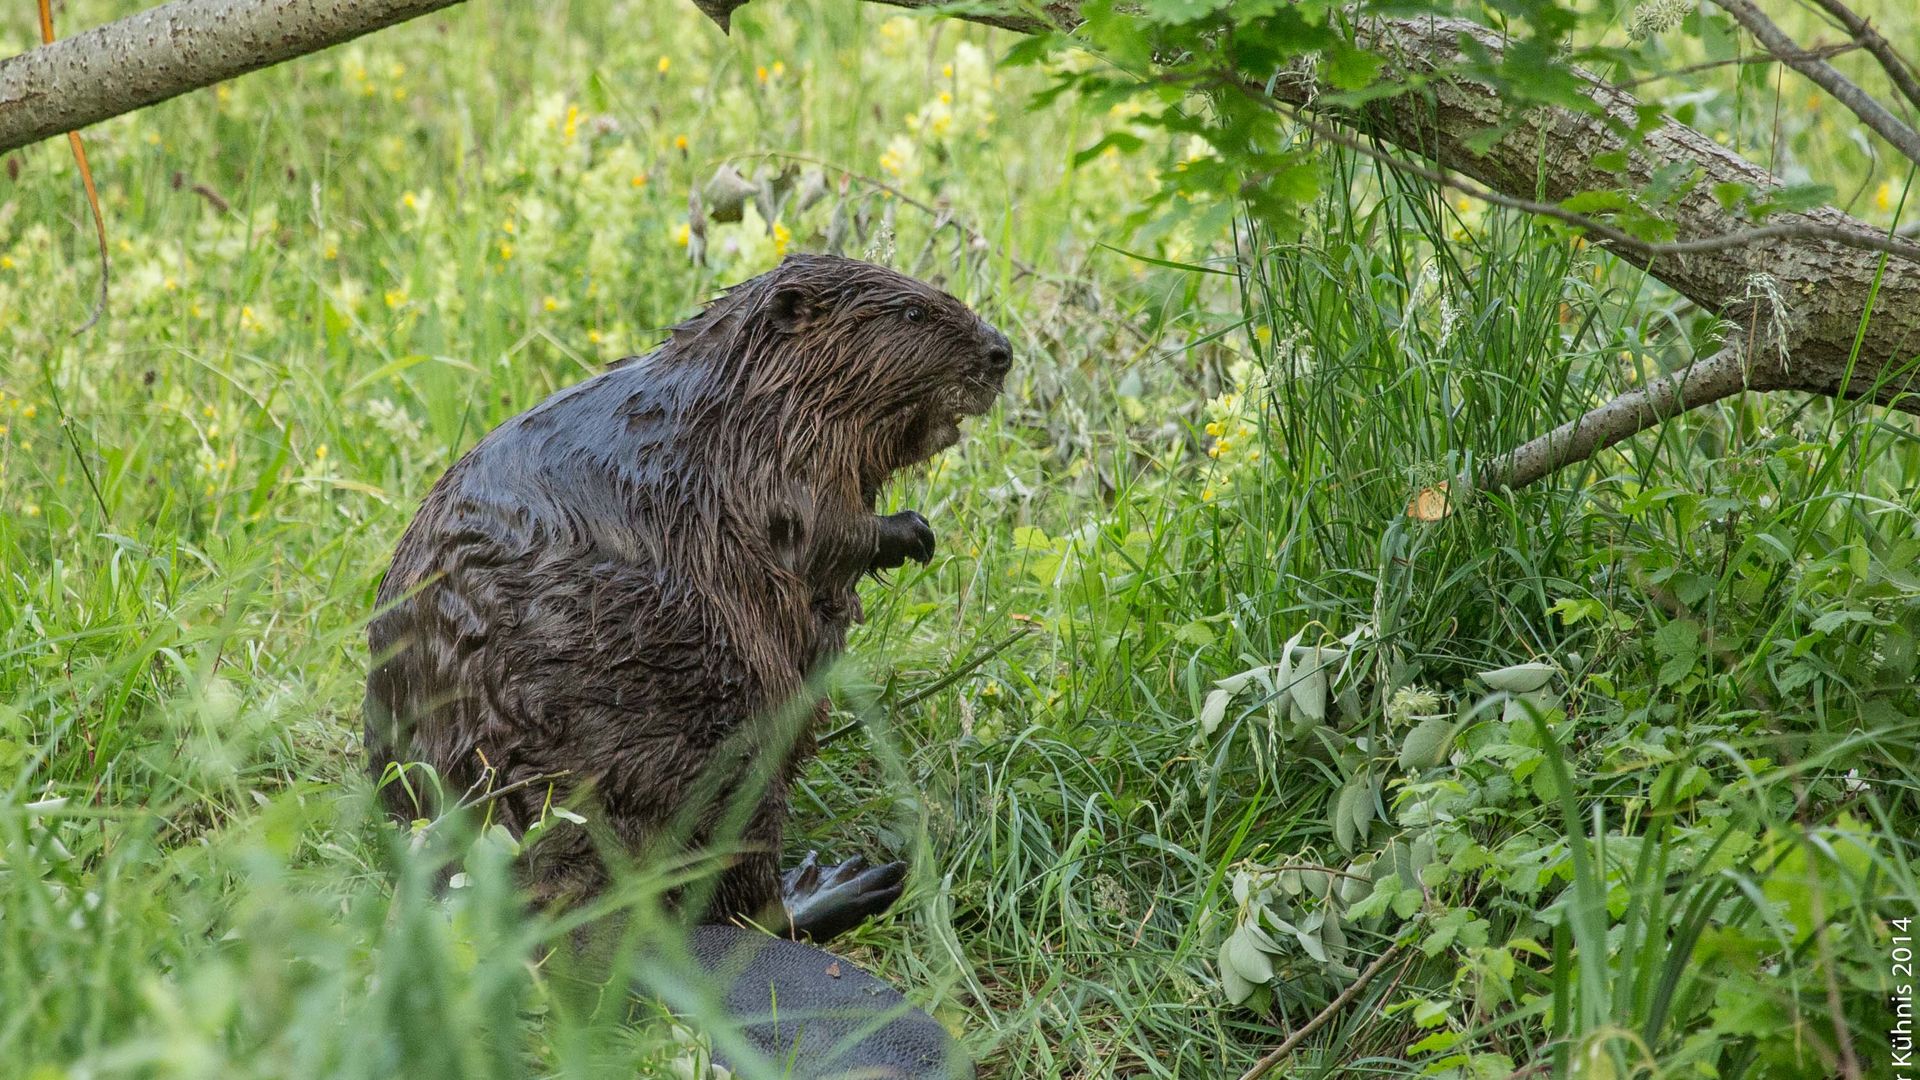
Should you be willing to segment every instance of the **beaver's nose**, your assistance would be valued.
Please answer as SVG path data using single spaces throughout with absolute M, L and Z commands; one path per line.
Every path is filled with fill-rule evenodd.
M 1010 345 L 1005 337 L 996 331 L 991 330 L 985 354 L 987 370 L 995 377 L 1003 376 L 1011 369 L 1012 359 Z

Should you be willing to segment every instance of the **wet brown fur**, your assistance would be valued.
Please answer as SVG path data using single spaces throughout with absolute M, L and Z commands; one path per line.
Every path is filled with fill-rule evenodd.
M 398 546 L 368 638 L 374 661 L 366 701 L 366 744 L 376 780 L 392 762 L 425 761 L 438 770 L 449 798 L 562 772 L 553 799 L 574 802 L 606 838 L 634 857 L 653 857 L 678 821 L 694 846 L 724 834 L 729 792 L 754 791 L 739 858 L 720 876 L 705 918 L 766 917 L 775 905 L 788 782 L 812 745 L 778 715 L 824 710 L 807 696 L 806 680 L 841 649 L 860 608 L 854 585 L 871 565 L 886 522 L 873 509 L 887 477 L 955 442 L 958 418 L 987 409 L 1005 376 L 1007 341 L 958 301 L 930 286 L 869 263 L 805 255 L 730 290 L 652 352 L 561 392 L 496 429 L 438 480 Z M 552 829 L 523 866 L 536 899 L 596 893 L 608 874 L 586 830 Z M 490 812 L 516 834 L 540 817 L 550 786 L 539 783 L 497 798 Z M 394 782 L 381 791 L 390 809 L 403 819 L 431 813 Z

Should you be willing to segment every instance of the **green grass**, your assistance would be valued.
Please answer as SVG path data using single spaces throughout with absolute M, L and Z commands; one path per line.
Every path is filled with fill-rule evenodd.
M 1064 100 L 1026 111 L 1038 74 L 985 62 L 1011 38 L 842 2 L 747 8 L 724 40 L 687 7 L 598 0 L 562 5 L 477 4 L 107 124 L 87 135 L 109 218 L 115 282 L 107 320 L 77 337 L 95 286 L 91 233 L 64 145 L 26 150 L 0 200 L 0 1074 L 48 1077 L 671 1076 L 672 1034 L 534 957 L 565 928 L 518 915 L 497 845 L 471 844 L 467 886 L 436 898 L 431 866 L 370 813 L 358 742 L 364 621 L 391 548 L 433 478 L 492 425 L 634 350 L 722 285 L 829 241 L 943 282 L 1009 331 L 1020 358 L 1004 405 L 888 496 L 936 523 L 942 556 L 865 590 L 869 615 L 835 684 L 842 736 L 798 785 L 791 847 L 911 859 L 909 896 L 843 946 L 961 1034 L 989 1077 L 1231 1077 L 1322 1009 L 1375 954 L 1399 940 L 1410 957 L 1306 1043 L 1284 1074 L 1818 1077 L 1885 1063 L 1892 920 L 1916 913 L 1920 450 L 1911 419 L 1799 399 L 1735 401 L 1636 439 L 1587 468 L 1424 524 L 1404 515 L 1414 492 L 1694 353 L 1710 332 L 1697 313 L 1536 224 L 1454 204 L 1329 154 L 1329 184 L 1303 238 L 1175 232 L 1152 255 L 1218 273 L 1129 260 L 1129 218 L 1179 153 L 1070 160 L 1126 116 Z M 687 196 L 725 162 L 753 171 L 826 162 L 827 197 L 765 229 L 706 224 L 706 267 L 688 260 Z M 1351 636 L 1319 718 L 1253 679 L 1206 733 L 1198 720 L 1216 680 L 1275 663 L 1296 634 L 1308 646 Z M 1223 990 L 1221 945 L 1257 925 L 1274 979 L 1240 1007 Z M 1511 705 L 1476 674 L 1527 660 L 1554 664 L 1551 701 Z M 29 42 L 25 11 L 0 18 L 0 54 Z M 120 12 L 89 2 L 62 16 L 70 30 Z M 1803 155 L 1832 139 L 1800 116 Z M 1402 750 L 1444 727 L 1445 741 L 1405 762 Z M 1731 124 L 1732 93 L 1702 112 Z

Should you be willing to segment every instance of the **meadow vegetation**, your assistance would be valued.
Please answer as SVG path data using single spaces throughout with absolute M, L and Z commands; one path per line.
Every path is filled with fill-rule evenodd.
M 938 280 L 1009 332 L 1018 358 L 1003 405 L 886 499 L 925 512 L 941 539 L 935 563 L 865 585 L 867 616 L 832 684 L 839 729 L 797 789 L 792 848 L 910 859 L 913 883 L 894 913 L 839 944 L 962 1035 L 988 1077 L 1236 1077 L 1397 941 L 1395 964 L 1283 1066 L 1283 1075 L 1822 1077 L 1885 1067 L 1895 921 L 1920 914 L 1914 766 L 1920 758 L 1920 446 L 1912 418 L 1820 399 L 1745 397 L 1679 420 L 1548 482 L 1426 522 L 1406 513 L 1418 490 L 1711 348 L 1720 326 L 1560 230 L 1400 180 L 1334 147 L 1311 148 L 1319 194 L 1284 228 L 1250 214 L 1177 214 L 1153 197 L 1166 173 L 1204 166 L 1209 147 L 1140 127 L 1137 102 L 1037 93 L 1090 58 L 1000 66 L 1014 36 L 832 0 L 753 5 L 724 39 L 690 5 L 604 0 L 530 6 L 487 0 L 105 124 L 87 135 L 107 214 L 114 276 L 108 317 L 79 336 L 98 273 L 91 230 L 63 142 L 8 156 L 0 203 L 0 1075 L 59 1077 L 692 1076 L 684 1037 L 536 961 L 564 927 L 518 914 L 500 836 L 467 837 L 460 887 L 435 893 L 432 830 L 404 835 L 373 813 L 358 744 L 366 617 L 391 548 L 435 476 L 494 424 L 652 342 L 707 297 L 794 251 L 836 249 Z M 1703 76 L 1687 119 L 1837 186 L 1856 214 L 1892 226 L 1905 186 L 1796 84 L 1762 72 Z M 688 209 L 721 167 L 780 176 L 784 197 L 718 223 Z M 0 56 L 31 44 L 30 8 L 0 11 Z M 1887 5 L 1877 26 L 1911 48 L 1920 23 Z M 82 0 L 61 13 L 77 29 L 127 6 Z

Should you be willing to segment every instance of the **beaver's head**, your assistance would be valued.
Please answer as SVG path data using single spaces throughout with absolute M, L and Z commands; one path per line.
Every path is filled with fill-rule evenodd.
M 789 436 L 859 443 L 825 448 L 858 457 L 862 473 L 884 473 L 924 459 L 958 441 L 960 420 L 989 410 L 1011 366 L 1011 349 L 1005 336 L 948 293 L 884 267 L 836 256 L 796 255 L 765 274 L 735 287 L 697 318 L 675 330 L 674 349 L 725 352 L 733 365 L 737 386 L 752 415 L 781 418 Z

